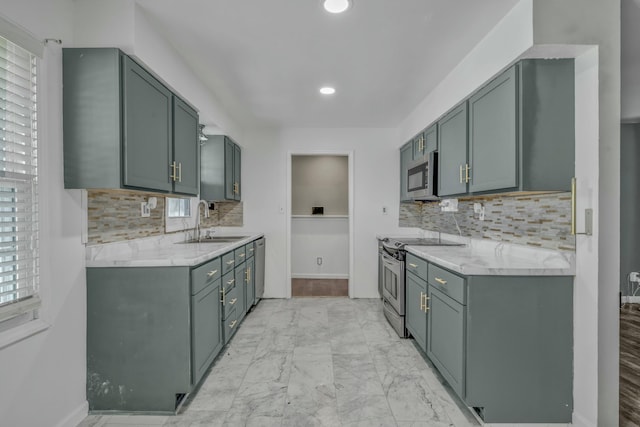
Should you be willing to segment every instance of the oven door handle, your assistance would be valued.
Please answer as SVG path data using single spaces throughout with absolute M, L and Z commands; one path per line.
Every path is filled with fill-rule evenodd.
M 390 256 L 385 253 L 382 253 L 382 259 L 384 264 L 392 268 L 398 268 L 400 265 L 401 263 L 402 262 Z

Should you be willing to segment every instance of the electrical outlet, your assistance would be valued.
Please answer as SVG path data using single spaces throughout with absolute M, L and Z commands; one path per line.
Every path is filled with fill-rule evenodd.
M 383 206 L 382 209 L 382 213 L 383 215 L 387 215 L 388 213 L 388 208 L 385 206 Z
M 323 261 L 322 257 L 317 257 L 317 265 L 320 265 L 318 266 L 322 265 Z
M 631 272 L 629 276 L 629 280 L 632 282 L 635 282 L 640 283 L 640 273 L 638 272 Z
M 440 207 L 442 212 L 458 212 L 458 199 L 443 199 L 439 204 Z
M 142 202 L 141 205 L 141 217 L 150 217 L 150 207 L 148 203 L 144 202 Z

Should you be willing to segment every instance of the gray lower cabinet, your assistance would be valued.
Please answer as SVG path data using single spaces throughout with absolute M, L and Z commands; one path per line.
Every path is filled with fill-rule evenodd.
M 201 158 L 200 165 L 201 175 L 200 190 L 201 192 L 200 197 L 204 200 L 241 200 L 241 149 L 230 137 L 222 135 L 207 135 L 208 139 L 201 147 Z
M 459 397 L 487 423 L 570 423 L 573 409 L 573 276 L 464 276 L 428 262 L 426 277 L 421 263 L 427 262 L 410 254 L 406 261 L 417 266 L 413 270 L 407 266 L 406 282 L 407 290 L 407 328 L 422 348 L 421 340 L 426 339 L 426 355 Z M 420 317 L 421 299 L 425 277 L 427 281 L 427 318 L 424 323 Z M 427 333 L 421 332 L 424 324 Z
M 90 411 L 159 412 L 174 413 L 182 398 L 193 389 L 191 314 L 190 269 L 186 267 L 150 267 L 146 268 L 87 268 L 87 397 Z M 201 304 L 211 304 L 210 300 L 206 298 Z M 208 292 L 209 286 L 201 291 Z
M 197 137 L 198 119 L 197 112 L 133 59 L 116 48 L 64 48 L 63 52 L 64 188 L 125 188 L 198 195 L 198 141 Z
M 192 361 L 193 383 L 198 384 L 204 374 L 223 346 L 220 299 L 220 278 L 214 284 L 206 287 L 197 294 L 192 296 Z
M 406 305 L 405 320 L 407 329 L 423 351 L 427 352 L 427 315 L 425 306 L 427 294 L 427 285 L 425 281 L 412 273 L 407 271 L 406 276 Z
M 246 288 L 246 301 L 245 311 L 248 312 L 255 303 L 255 259 L 251 256 L 246 262 L 245 284 Z
M 246 285 L 245 281 L 246 275 L 246 268 L 245 263 L 243 263 L 236 267 L 234 273 L 237 290 L 238 301 L 237 308 L 237 315 L 238 321 L 242 321 L 246 314 Z

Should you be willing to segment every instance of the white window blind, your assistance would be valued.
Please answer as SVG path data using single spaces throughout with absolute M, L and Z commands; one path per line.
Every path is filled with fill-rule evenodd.
M 37 61 L 35 55 L 0 36 L 0 322 L 27 313 L 33 312 L 39 307 L 38 286 L 39 263 L 38 256 L 37 137 Z

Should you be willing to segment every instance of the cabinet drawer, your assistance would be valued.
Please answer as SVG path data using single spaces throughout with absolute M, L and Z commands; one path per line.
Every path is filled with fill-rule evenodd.
M 231 310 L 231 311 L 227 318 L 223 320 L 224 338 L 225 346 L 231 337 L 237 329 L 239 322 L 237 318 L 238 310 Z
M 423 280 L 427 280 L 428 265 L 427 261 L 417 257 L 413 254 L 407 253 L 406 264 L 405 269 L 411 272 Z
M 191 291 L 191 295 L 195 295 L 207 286 L 216 280 L 222 277 L 221 264 L 220 257 L 213 260 L 192 270 L 191 273 L 192 286 Z
M 244 246 L 245 247 L 246 259 L 253 257 L 255 250 L 254 243 L 256 242 L 252 242 Z
M 236 285 L 234 270 L 229 271 L 231 272 L 225 274 L 222 279 L 222 284 L 221 282 L 222 289 L 225 294 L 230 292 Z
M 222 256 L 222 270 L 223 274 L 225 274 L 229 272 L 234 270 L 234 267 L 236 262 L 235 260 L 235 256 L 233 251 L 230 252 Z
M 246 255 L 245 250 L 245 246 L 242 246 L 242 247 L 235 249 L 234 253 L 235 255 L 235 262 L 236 266 L 240 265 L 241 263 L 245 261 Z
M 434 264 L 430 264 L 428 272 L 428 284 L 438 289 L 448 296 L 461 303 L 466 305 L 466 279 L 448 271 Z
M 226 292 L 222 298 L 223 319 L 227 319 L 231 313 L 235 310 L 238 305 L 239 300 L 238 297 L 238 287 L 234 286 L 230 291 Z

